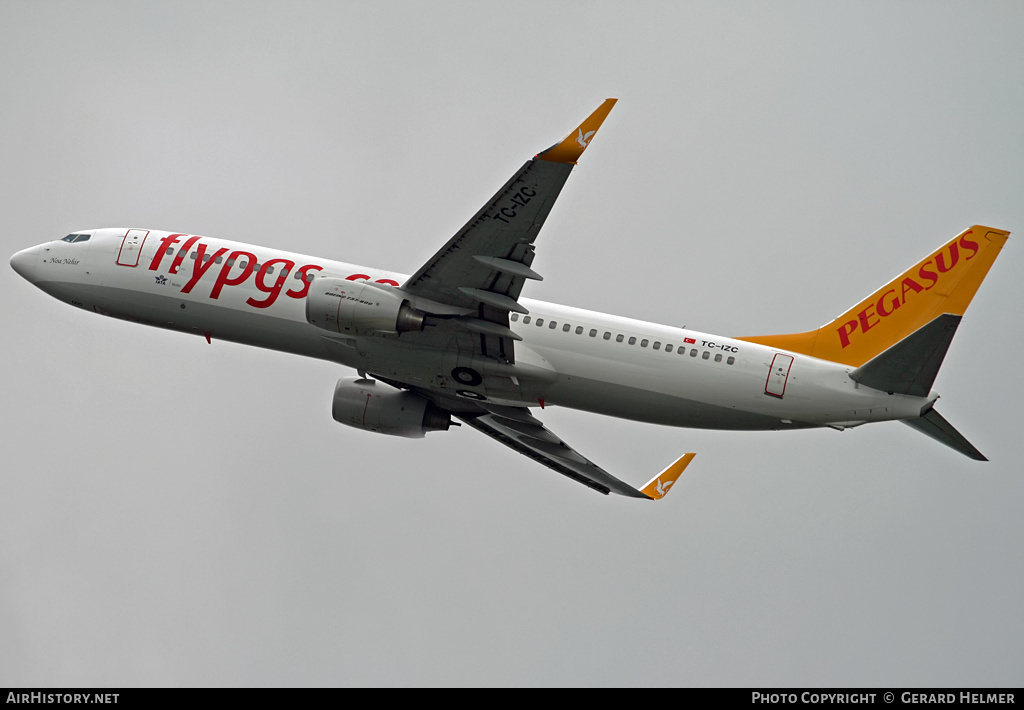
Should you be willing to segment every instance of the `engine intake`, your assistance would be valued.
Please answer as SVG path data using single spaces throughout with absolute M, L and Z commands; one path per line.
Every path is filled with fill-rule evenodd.
M 332 415 L 336 422 L 357 428 L 385 434 L 421 439 L 429 431 L 448 430 L 451 424 L 451 414 L 437 407 L 427 399 L 415 393 L 399 390 L 377 381 L 356 377 L 346 377 L 339 380 L 335 389 L 332 407 Z
M 306 318 L 309 323 L 325 330 L 349 335 L 390 334 L 422 330 L 426 313 L 412 307 L 402 293 L 389 286 L 328 277 L 323 277 L 313 282 L 306 300 Z

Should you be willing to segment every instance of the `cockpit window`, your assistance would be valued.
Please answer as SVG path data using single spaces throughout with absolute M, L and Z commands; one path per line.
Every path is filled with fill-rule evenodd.
M 89 240 L 91 235 L 87 234 L 69 234 L 61 240 L 69 243 L 76 242 L 84 242 Z

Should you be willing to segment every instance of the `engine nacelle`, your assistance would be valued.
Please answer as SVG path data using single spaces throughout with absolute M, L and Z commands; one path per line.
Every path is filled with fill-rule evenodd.
M 425 313 L 412 307 L 402 292 L 388 286 L 328 277 L 315 279 L 306 298 L 306 318 L 309 323 L 325 330 L 350 335 L 392 334 L 423 329 Z
M 339 380 L 336 386 L 332 407 L 332 415 L 337 422 L 358 428 L 385 434 L 421 439 L 429 431 L 448 430 L 451 424 L 450 413 L 440 409 L 427 399 L 415 393 L 399 390 L 377 381 L 356 377 L 346 377 Z

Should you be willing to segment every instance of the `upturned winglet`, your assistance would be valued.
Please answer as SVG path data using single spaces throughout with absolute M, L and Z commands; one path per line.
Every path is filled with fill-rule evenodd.
M 647 483 L 641 490 L 642 493 L 652 500 L 657 500 L 666 496 L 671 488 L 695 456 L 695 453 L 687 453 Z
M 535 158 L 547 161 L 560 163 L 575 164 L 617 101 L 617 99 L 608 98 L 599 107 L 572 132 L 559 143 L 538 154 Z

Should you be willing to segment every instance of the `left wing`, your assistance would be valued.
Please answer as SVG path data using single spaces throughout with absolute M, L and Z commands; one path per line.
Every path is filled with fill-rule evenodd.
M 686 454 L 652 479 L 641 489 L 636 489 L 610 474 L 570 447 L 548 429 L 525 408 L 487 406 L 488 413 L 476 416 L 458 415 L 462 421 L 511 448 L 537 461 L 551 469 L 604 494 L 614 493 L 630 497 L 651 499 L 655 500 L 664 497 L 696 454 L 690 453 Z

